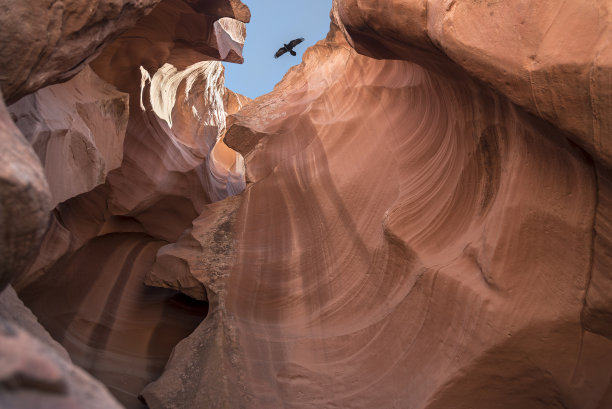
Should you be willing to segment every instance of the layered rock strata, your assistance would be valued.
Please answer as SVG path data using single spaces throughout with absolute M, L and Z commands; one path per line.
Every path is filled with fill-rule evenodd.
M 142 388 L 160 375 L 174 345 L 193 331 L 207 314 L 206 296 L 197 301 L 170 289 L 151 288 L 144 285 L 145 275 L 150 272 L 159 249 L 190 231 L 192 222 L 208 204 L 239 192 L 245 187 L 242 157 L 222 143 L 226 111 L 237 109 L 245 99 L 224 89 L 222 59 L 239 62 L 245 35 L 244 23 L 230 17 L 249 19 L 248 9 L 238 1 L 197 2 L 166 0 L 103 50 L 99 57 L 72 80 L 43 89 L 11 105 L 11 112 L 43 161 L 56 205 L 39 254 L 28 273 L 21 275 L 15 283 L 20 295 L 54 337 L 66 348 L 74 361 L 102 381 L 126 407 L 144 407 L 136 398 Z
M 142 393 L 150 408 L 185 407 L 283 407 L 538 408 L 547 407 L 604 408 L 612 404 L 610 390 L 612 342 L 584 328 L 581 316 L 592 280 L 594 235 L 600 185 L 594 160 L 567 137 L 568 127 L 556 127 L 526 112 L 479 80 L 430 45 L 424 46 L 402 31 L 405 49 L 421 48 L 409 61 L 376 60 L 355 54 L 344 35 L 360 50 L 352 31 L 340 22 L 341 30 L 333 28 L 327 40 L 306 51 L 303 64 L 291 70 L 271 94 L 258 98 L 232 117 L 225 142 L 245 156 L 248 187 L 239 197 L 209 206 L 189 235 L 160 257 L 152 270 L 167 271 L 175 289 L 202 283 L 208 292 L 211 312 L 197 330 L 177 346 L 162 377 Z M 348 9 L 382 21 L 392 13 L 397 20 L 421 18 L 407 2 L 381 2 L 377 7 Z M 366 45 L 375 50 L 375 31 Z M 604 83 L 598 93 L 610 92 Z
M 52 136 L 34 148 L 45 166 L 55 206 L 39 255 L 24 275 L 47 219 L 50 193 L 33 151 L 0 108 L 0 134 L 7 142 L 3 172 L 2 253 L 8 262 L 0 273 L 5 283 L 16 274 L 18 293 L 75 361 L 103 381 L 126 407 L 175 408 L 516 408 L 605 409 L 612 406 L 612 344 L 609 260 L 611 71 L 609 3 L 603 1 L 564 3 L 524 0 L 511 3 L 410 0 L 334 0 L 330 35 L 305 53 L 302 65 L 292 68 L 272 93 L 250 102 L 224 88 L 221 60 L 240 62 L 248 10 L 240 1 L 163 0 L 153 11 L 109 45 L 92 61 L 97 49 L 81 53 L 75 71 L 91 61 L 91 67 L 71 81 L 41 90 L 9 108 L 30 142 Z M 91 380 L 81 381 L 63 351 L 26 312 L 9 288 L 0 298 L 1 406 L 38 405 L 44 392 L 61 397 L 44 401 L 51 407 L 79 406 Z M 56 161 L 76 149 L 50 149 L 68 125 L 52 120 L 65 115 L 78 123 L 73 140 L 92 148 L 94 178 L 86 178 L 61 191 Z M 43 67 L 2 86 L 11 101 L 43 84 L 70 78 L 74 70 Z M 105 107 L 107 100 L 127 102 L 127 109 L 91 112 L 82 106 Z M 96 12 L 82 21 L 103 21 L 99 28 L 121 26 L 122 11 L 109 23 Z M 117 405 L 94 381 L 95 396 L 109 408 Z M 100 2 L 98 10 L 120 10 L 131 1 Z M 97 132 L 106 117 L 115 125 L 110 140 Z M 153 2 L 139 2 L 133 13 L 144 13 Z M 118 33 L 98 37 L 100 44 Z

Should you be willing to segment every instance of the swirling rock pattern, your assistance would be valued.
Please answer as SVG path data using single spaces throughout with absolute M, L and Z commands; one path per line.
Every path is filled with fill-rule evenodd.
M 379 58 L 396 58 L 414 61 L 437 70 L 452 72 L 454 64 L 449 64 L 449 59 L 479 79 L 487 83 L 515 103 L 564 131 L 563 135 L 576 143 L 593 157 L 597 175 L 597 203 L 592 273 L 583 315 L 583 323 L 586 328 L 612 339 L 612 302 L 608 295 L 612 289 L 611 259 L 609 253 L 612 234 L 610 230 L 610 183 L 612 119 L 612 54 L 609 40 L 612 36 L 611 4 L 607 1 L 561 3 L 553 1 L 483 2 L 471 2 L 420 0 L 381 0 L 375 8 L 363 7 L 356 0 L 334 0 L 333 13 L 348 41 L 362 53 Z M 406 17 L 412 24 L 404 24 Z
M 450 66 L 447 58 L 433 62 L 432 55 L 446 56 L 477 78 L 491 85 L 518 105 L 551 122 L 564 131 L 585 149 L 608 166 L 612 165 L 611 145 L 608 137 L 612 131 L 612 119 L 608 113 L 612 101 L 610 93 L 612 66 L 609 39 L 612 35 L 612 5 L 607 0 L 579 1 L 570 4 L 548 0 L 543 1 L 521 0 L 512 3 L 485 1 L 464 2 L 453 0 L 378 0 L 375 7 L 363 7 L 359 0 L 334 0 L 333 12 L 348 40 L 362 53 L 379 58 L 399 58 L 448 70 Z
M 104 184 L 57 204 L 41 252 L 30 273 L 16 283 L 19 293 L 53 336 L 65 346 L 75 362 L 99 377 L 126 406 L 158 408 L 400 408 L 423 409 L 557 408 L 606 409 L 612 406 L 612 353 L 610 247 L 610 94 L 609 4 L 605 2 L 460 2 L 453 0 L 334 0 L 330 34 L 305 54 L 272 93 L 250 102 L 224 89 L 221 60 L 240 62 L 248 11 L 239 1 L 166 0 L 107 47 L 90 66 L 99 77 L 130 97 L 122 165 L 109 173 Z M 41 378 L 28 373 L 22 379 L 56 393 L 65 389 L 58 367 L 46 365 Z M 11 340 L 4 349 L 22 355 Z M 9 372 L 0 382 L 15 384 Z
M 20 295 L 48 330 L 68 351 L 74 362 L 100 379 L 126 408 L 144 407 L 137 397 L 144 386 L 159 376 L 175 344 L 192 332 L 207 314 L 207 301 L 203 293 L 194 300 L 174 290 L 148 287 L 143 284 L 161 248 L 188 234 L 194 221 L 207 205 L 243 190 L 245 185 L 243 157 L 223 144 L 226 110 L 233 112 L 245 102 L 245 98 L 225 90 L 222 64 L 216 58 L 240 62 L 245 33 L 244 23 L 231 17 L 249 21 L 248 9 L 238 1 L 201 2 L 166 0 L 102 51 L 101 55 L 71 81 L 46 88 L 19 101 L 11 107 L 22 128 L 43 128 L 49 122 L 40 121 L 31 126 L 32 117 L 51 117 L 46 112 L 60 112 L 68 122 L 84 123 L 82 127 L 69 127 L 72 133 L 82 130 L 99 148 L 102 143 L 117 145 L 109 150 L 114 156 L 84 167 L 99 176 L 82 184 L 73 183 L 56 198 L 56 205 L 39 255 L 28 272 L 15 283 Z M 124 103 L 123 110 L 112 120 L 117 138 L 99 132 L 99 118 L 84 117 L 82 107 L 85 100 L 105 107 L 104 97 L 96 89 L 108 89 L 117 88 L 107 97 Z M 64 167 L 66 181 L 86 176 L 84 170 Z M 55 159 L 67 160 L 78 144 L 71 140 Z M 58 172 L 46 172 L 53 185 L 62 183 Z M 61 143 L 55 135 L 45 135 L 47 148 L 54 143 Z
M 612 342 L 583 328 L 581 317 L 591 274 L 598 187 L 593 161 L 560 130 L 527 113 L 462 70 L 438 52 L 418 62 L 375 60 L 355 54 L 340 30 L 333 28 L 327 39 L 306 52 L 302 66 L 292 69 L 271 94 L 256 99 L 232 117 L 225 142 L 245 156 L 248 187 L 234 202 L 231 218 L 222 202 L 211 205 L 182 247 L 166 255 L 178 263 L 186 260 L 193 279 L 206 286 L 211 312 L 197 330 L 177 346 L 161 378 L 148 386 L 142 394 L 151 408 L 185 407 L 398 408 L 603 408 L 612 404 L 610 390 Z M 233 265 L 220 274 L 212 267 L 197 269 L 213 258 L 195 245 L 197 238 L 223 233 L 230 238 L 214 255 L 235 254 Z M 362 10 L 384 20 L 384 11 L 415 19 L 421 18 L 410 7 L 400 8 L 402 2 L 384 2 Z M 175 274 L 176 289 L 188 278 Z
M 113 393 L 128 407 L 142 407 L 137 399 L 138 392 L 151 380 L 159 376 L 174 345 L 189 334 L 200 322 L 206 314 L 206 306 L 187 302 L 174 291 L 143 286 L 144 274 L 150 269 L 158 249 L 163 243 L 141 233 L 112 233 L 90 240 L 71 256 L 65 257 L 33 285 L 22 291 L 21 296 L 52 335 L 62 343 L 76 364 L 87 369 L 106 384 Z

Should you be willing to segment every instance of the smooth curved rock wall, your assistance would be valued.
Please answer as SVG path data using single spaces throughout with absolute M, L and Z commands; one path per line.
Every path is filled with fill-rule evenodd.
M 609 46 L 612 33 L 611 3 L 605 0 L 567 3 L 523 0 L 515 2 L 469 2 L 426 0 L 381 0 L 373 7 L 365 7 L 356 0 L 334 0 L 332 12 L 349 42 L 362 53 L 378 58 L 393 58 L 413 61 L 443 72 L 455 73 L 457 65 L 531 113 L 553 124 L 567 137 L 589 153 L 593 159 L 597 174 L 597 203 L 591 279 L 583 313 L 585 328 L 612 339 L 610 292 L 612 280 L 609 267 L 612 263 L 608 249 L 610 243 L 609 210 L 612 127 L 612 53 Z M 406 18 L 413 24 L 404 25 Z
M 245 156 L 248 186 L 240 196 L 210 206 L 189 237 L 157 260 L 161 270 L 171 259 L 176 267 L 186 260 L 191 269 L 170 269 L 175 288 L 198 280 L 207 290 L 211 313 L 193 334 L 178 345 L 162 377 L 142 393 L 151 408 L 184 407 L 291 407 L 532 408 L 551 407 L 602 408 L 609 404 L 611 341 L 583 329 L 581 317 L 592 270 L 593 232 L 598 192 L 594 162 L 558 129 L 529 114 L 455 66 L 450 73 L 436 68 L 444 56 L 435 54 L 421 65 L 403 61 L 375 60 L 356 54 L 337 30 L 306 52 L 303 65 L 291 70 L 273 92 L 250 103 L 231 118 L 225 142 Z M 225 246 L 210 245 L 206 254 L 192 244 L 199 237 L 224 237 Z M 229 268 L 222 261 L 211 268 L 205 261 L 223 259 L 230 254 L 235 261 Z M 212 375 L 222 367 L 224 378 Z M 202 363 L 194 374 L 192 362 Z
M 54 67 L 54 53 L 41 55 L 41 68 L 2 83 L 10 101 L 45 84 L 68 79 L 87 63 L 118 99 L 130 98 L 120 167 L 60 195 L 37 259 L 31 260 L 47 218 L 49 194 L 40 164 L 4 111 L 0 115 L 0 136 L 6 139 L 2 198 L 3 262 L 0 278 L 6 282 L 17 274 L 16 288 L 50 333 L 66 347 L 76 363 L 99 377 L 127 407 L 174 408 L 211 407 L 278 408 L 556 408 L 605 409 L 612 406 L 609 247 L 610 86 L 609 7 L 608 2 L 470 2 L 422 0 L 334 1 L 329 37 L 310 49 L 271 94 L 250 102 L 224 88 L 220 60 L 240 62 L 249 10 L 237 0 L 166 0 L 100 52 L 87 41 L 71 69 Z M 9 289 L 0 298 L 1 385 L 0 398 L 14 406 L 39 404 L 45 393 L 58 396 L 44 401 L 47 406 L 79 405 L 92 386 L 102 408 L 117 406 L 102 387 L 90 379 L 74 382 L 75 369 L 32 317 L 22 311 Z M 80 122 L 78 91 L 93 92 L 93 76 L 75 88 L 80 77 L 53 87 L 66 97 L 53 100 Z M 125 15 L 117 14 L 118 22 L 102 20 L 100 46 L 115 35 Z M 100 2 L 101 10 L 120 10 L 127 1 Z M 35 105 L 50 88 L 26 97 Z M 57 172 L 47 172 L 52 191 L 58 184 Z M 145 15 L 149 3 L 143 2 L 133 15 Z

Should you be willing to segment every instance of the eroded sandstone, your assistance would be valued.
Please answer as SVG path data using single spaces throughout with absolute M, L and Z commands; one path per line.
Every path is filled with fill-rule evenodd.
M 98 77 L 130 97 L 121 164 L 96 183 L 86 183 L 58 199 L 41 250 L 27 274 L 20 274 L 15 287 L 49 332 L 66 347 L 74 361 L 103 381 L 126 407 L 175 408 L 209 407 L 277 408 L 562 408 L 605 409 L 612 405 L 610 262 L 610 94 L 609 5 L 604 1 L 566 3 L 522 1 L 510 3 L 419 0 L 334 1 L 330 34 L 304 54 L 302 65 L 292 68 L 272 92 L 251 102 L 224 88 L 221 60 L 240 62 L 249 10 L 239 1 L 166 0 L 105 48 L 90 65 Z M 12 360 L 0 380 L 1 385 L 32 385 L 58 395 L 72 387 L 62 375 L 67 361 L 33 360 L 41 371 L 13 377 L 38 347 L 55 348 L 38 326 L 11 323 L 29 328 L 37 339 L 16 329 L 21 347 L 7 343 Z M 43 209 L 46 188 L 34 155 L 8 122 L 6 135 L 26 152 L 6 163 L 24 163 L 41 183 L 33 209 Z M 39 96 L 55 88 L 68 97 L 54 100 L 68 113 L 80 102 L 69 89 L 93 90 L 94 77 L 74 88 L 81 76 L 25 98 L 47 104 Z M 9 255 L 9 276 L 26 268 L 37 237 L 19 237 L 24 256 Z M 32 225 L 6 224 L 17 231 L 38 234 L 46 219 L 44 210 Z M 0 312 L 0 326 L 11 311 L 23 311 L 14 297 Z M 31 397 L 1 394 L 21 404 Z M 57 174 L 46 172 L 53 192 Z
M 239 61 L 245 34 L 244 23 L 230 17 L 249 21 L 248 9 L 239 2 L 191 2 L 167 0 L 132 28 L 108 45 L 94 61 L 72 80 L 45 88 L 11 105 L 12 113 L 39 153 L 52 187 L 55 208 L 39 254 L 27 273 L 20 276 L 15 284 L 24 300 L 54 337 L 67 349 L 74 362 L 99 378 L 126 407 L 144 407 L 137 398 L 143 387 L 160 375 L 174 346 L 191 332 L 206 316 L 208 307 L 203 286 L 198 301 L 172 290 L 144 286 L 145 276 L 150 273 L 161 248 L 188 234 L 193 222 L 208 204 L 240 192 L 245 186 L 242 157 L 223 144 L 226 112 L 238 109 L 246 99 L 225 89 L 220 59 Z M 84 144 L 87 155 L 70 167 L 75 150 Z M 54 294 L 48 291 L 50 286 L 58 289 Z M 78 136 L 63 139 L 65 134 Z M 54 143 L 64 149 L 53 149 Z
M 89 191 L 105 182 L 108 172 L 119 167 L 123 157 L 123 145 L 128 118 L 128 95 L 116 91 L 87 67 L 67 83 L 46 87 L 21 99 L 9 108 L 12 118 L 33 147 L 44 166 L 46 179 L 50 182 L 52 198 L 52 207 L 68 199 Z
M 339 31 L 332 30 L 327 40 L 308 50 L 300 67 L 293 68 L 271 94 L 259 98 L 234 115 L 224 141 L 245 156 L 248 185 L 232 226 L 236 259 L 216 300 L 211 300 L 211 313 L 193 334 L 178 345 L 162 377 L 145 389 L 144 397 L 152 408 L 169 407 L 178 400 L 188 406 L 232 407 L 482 407 L 605 407 L 608 401 L 609 360 L 612 344 L 603 337 L 583 330 L 581 316 L 591 276 L 592 232 L 597 203 L 597 182 L 592 160 L 565 137 L 564 132 L 529 114 L 452 64 L 451 73 L 438 69 L 445 55 L 433 55 L 434 64 L 370 59 L 354 53 Z M 192 268 L 192 276 L 204 284 L 210 276 L 205 272 Z M 207 375 L 221 367 L 228 377 L 209 381 Z M 205 226 L 210 237 L 223 229 L 212 224 Z M 178 289 L 186 277 L 172 276 Z M 175 250 L 176 261 L 190 260 Z M 192 362 L 203 363 L 194 373 Z
M 2 364 L 0 368 L 0 405 L 4 408 L 11 409 L 40 407 L 49 408 L 117 408 L 121 407 L 104 386 L 84 371 L 72 364 L 67 352 L 38 322 L 35 316 L 19 299 L 10 285 L 0 293 L 0 360 Z
M 103 46 L 132 25 L 141 17 L 149 12 L 161 0 L 106 0 L 97 2 L 85 1 L 26 0 L 19 1 L 1 0 L 0 5 L 0 24 L 3 28 L 0 50 L 0 86 L 6 100 L 11 104 L 23 96 L 49 84 L 69 79 L 76 74 L 92 59 L 99 53 Z

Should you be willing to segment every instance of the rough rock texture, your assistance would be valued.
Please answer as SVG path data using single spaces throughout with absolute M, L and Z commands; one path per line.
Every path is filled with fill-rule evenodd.
M 87 241 L 99 235 L 116 231 L 145 232 L 160 239 L 173 242 L 188 228 L 206 203 L 237 193 L 244 188 L 242 157 L 224 146 L 215 147 L 225 131 L 223 68 L 218 61 L 200 61 L 212 58 L 201 53 L 213 50 L 212 46 L 239 37 L 244 41 L 244 23 L 225 17 L 219 20 L 215 13 L 225 10 L 247 22 L 250 14 L 235 2 L 216 1 L 187 5 L 184 1 L 166 0 L 149 15 L 107 47 L 92 64 L 100 76 L 129 95 L 129 110 L 111 112 L 115 117 L 116 138 L 96 132 L 99 119 L 88 116 L 85 127 L 92 131 L 93 140 L 111 144 L 123 143 L 122 147 L 109 149 L 113 156 L 104 163 L 95 161 L 99 166 L 80 168 L 53 167 L 61 178 L 53 177 L 52 185 L 65 192 L 56 202 L 89 190 L 104 180 L 105 173 L 115 167 L 117 159 L 123 158 L 121 167 L 109 173 L 105 184 L 84 197 L 79 197 L 57 208 L 43 243 L 45 250 L 41 252 L 29 272 L 14 284 L 20 291 L 43 273 L 64 255 L 75 251 Z M 26 101 L 36 100 L 37 95 L 62 95 L 63 100 L 45 100 L 43 109 L 58 111 L 65 116 L 81 106 L 81 93 L 94 100 L 94 87 L 108 91 L 112 87 L 87 70 L 72 81 L 45 89 L 11 106 L 25 131 L 32 131 L 32 112 L 22 118 L 17 115 L 26 110 Z M 70 159 L 74 151 L 83 151 L 79 138 L 50 139 L 64 149 L 55 156 L 55 164 Z M 228 109 L 240 105 L 244 99 L 228 96 Z M 84 159 L 100 159 L 92 149 L 85 149 Z M 124 115 L 129 111 L 124 144 L 122 138 Z M 220 20 L 225 21 L 226 31 L 216 29 Z M 96 104 L 109 105 L 98 94 Z M 233 46 L 235 52 L 241 51 L 241 43 Z M 111 108 L 119 103 L 117 95 L 111 104 Z M 55 128 L 63 129 L 63 124 L 53 123 Z M 207 15 L 201 10 L 212 10 L 213 15 Z M 73 116 L 81 120 L 82 111 Z M 232 59 L 237 53 L 227 53 Z
M 68 79 L 77 73 L 93 58 L 98 54 L 103 46 L 151 10 L 161 0 L 105 0 L 101 1 L 79 0 L 74 1 L 38 0 L 0 0 L 0 25 L 2 32 L 0 39 L 0 87 L 6 100 L 11 103 L 23 96 L 49 84 Z
M 7 284 L 26 269 L 35 255 L 49 217 L 48 213 L 51 208 L 49 188 L 40 163 L 31 147 L 13 123 L 0 96 L 0 99 L 0 165 L 0 291 L 5 288 Z
M 122 408 L 103 386 L 84 371 L 57 354 L 54 350 L 14 324 L 6 322 L 0 322 L 0 358 L 2 362 L 0 369 L 0 407 L 8 409 L 35 408 L 62 409 L 69 408 L 116 409 Z
M 21 297 L 76 362 L 101 379 L 127 407 L 137 407 L 162 408 L 228 408 L 607 409 L 612 407 L 612 300 L 610 134 L 612 113 L 610 3 L 602 0 L 567 2 L 520 0 L 513 2 L 434 0 L 334 0 L 329 37 L 307 51 L 300 66 L 293 68 L 271 94 L 249 101 L 225 89 L 220 59 L 240 62 L 248 11 L 239 1 L 166 0 L 105 48 L 89 66 L 101 79 L 130 97 L 121 166 L 109 172 L 103 184 L 90 183 L 56 206 L 40 251 L 31 269 L 15 283 Z M 21 379 L 57 392 L 62 389 L 56 369 L 48 370 L 41 381 L 31 373 Z M 21 353 L 14 342 L 6 346 L 12 365 L 37 347 Z M 62 112 L 74 112 L 77 96 L 66 92 Z M 76 88 L 65 82 L 57 90 Z
M 101 380 L 127 408 L 144 407 L 137 397 L 143 387 L 160 375 L 174 346 L 193 331 L 207 314 L 208 304 L 203 292 L 194 300 L 174 290 L 148 287 L 143 284 L 145 275 L 151 271 L 159 249 L 188 234 L 193 222 L 208 204 L 241 191 L 245 187 L 243 158 L 222 143 L 225 127 L 226 111 L 235 112 L 247 99 L 224 88 L 223 65 L 217 59 L 240 61 L 245 32 L 244 23 L 230 17 L 249 21 L 248 8 L 235 1 L 197 2 L 165 0 L 148 15 L 106 47 L 91 65 L 70 81 L 48 87 L 24 98 L 11 106 L 14 116 L 43 159 L 54 159 L 53 163 L 44 162 L 56 205 L 38 256 L 27 273 L 20 276 L 14 286 L 48 331 L 68 350 L 74 362 Z M 84 141 L 86 145 L 84 158 L 92 164 L 76 160 Z
M 475 77 L 489 84 L 520 106 L 551 122 L 564 131 L 590 153 L 609 167 L 612 163 L 612 117 L 609 113 L 612 97 L 611 91 L 612 59 L 609 49 L 612 36 L 612 4 L 606 0 L 561 2 L 550 0 L 539 1 L 521 0 L 510 2 L 439 0 L 378 0 L 374 6 L 362 6 L 360 0 L 334 0 L 333 13 L 352 44 L 362 53 L 379 58 L 399 58 L 447 70 L 450 65 L 446 59 L 434 59 L 428 57 L 445 55 Z
M 106 388 L 84 371 L 72 364 L 65 349 L 53 339 L 38 322 L 36 318 L 21 302 L 10 285 L 0 295 L 0 371 L 0 406 L 7 409 L 34 408 L 117 408 L 121 407 L 109 393 Z
M 612 348 L 610 340 L 583 329 L 581 317 L 592 272 L 593 234 L 599 186 L 593 159 L 566 137 L 565 131 L 529 114 L 464 71 L 438 51 L 429 57 L 425 48 L 416 62 L 377 60 L 355 54 L 340 32 L 333 29 L 327 39 L 306 52 L 303 65 L 290 71 L 271 94 L 256 99 L 232 117 L 224 142 L 244 154 L 249 187 L 231 202 L 214 203 L 195 225 L 191 233 L 158 258 L 158 265 L 175 287 L 205 285 L 211 312 L 194 333 L 176 347 L 163 375 L 142 394 L 151 408 L 186 407 L 517 408 L 605 408 L 612 405 L 610 388 Z M 405 2 L 379 2 L 359 10 L 383 20 L 397 13 L 396 21 L 418 18 Z
M 128 95 L 117 91 L 86 67 L 83 71 L 66 83 L 47 87 L 25 97 L 10 106 L 9 110 L 13 119 L 25 137 L 32 145 L 44 166 L 46 178 L 49 182 L 52 195 L 53 208 L 59 203 L 88 191 L 105 182 L 108 172 L 120 166 L 123 155 L 123 145 L 128 118 Z

